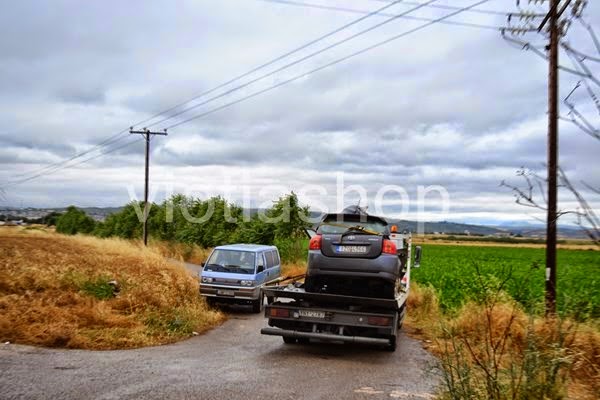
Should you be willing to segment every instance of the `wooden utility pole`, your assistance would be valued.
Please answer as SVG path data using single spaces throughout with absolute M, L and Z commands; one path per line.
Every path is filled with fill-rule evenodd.
M 569 20 L 561 20 L 561 16 L 570 8 L 571 17 L 579 17 L 586 2 L 576 0 L 549 0 L 549 12 L 541 15 L 522 11 L 515 14 L 509 14 L 508 20 L 510 25 L 511 18 L 516 17 L 521 21 L 526 21 L 528 26 L 515 28 L 507 27 L 506 31 L 510 32 L 515 36 L 531 31 L 531 21 L 543 16 L 543 19 L 537 29 L 537 33 L 547 34 L 549 38 L 549 43 L 546 47 L 546 54 L 537 53 L 548 60 L 549 64 L 548 91 L 547 176 L 548 185 L 547 210 L 546 249 L 545 311 L 547 316 L 556 315 L 557 289 L 556 285 L 557 277 L 556 243 L 557 239 L 557 221 L 559 214 L 557 210 L 558 151 L 559 89 L 559 52 L 560 40 L 568 28 Z M 509 41 L 522 44 L 524 49 L 534 49 L 531 44 L 513 39 L 508 39 Z M 532 206 L 540 208 L 531 198 L 525 198 L 520 191 L 519 198 L 523 198 Z M 502 34 L 505 38 L 505 30 L 502 30 Z
M 556 251 L 557 229 L 557 175 L 558 153 L 558 61 L 559 54 L 558 47 L 559 40 L 557 11 L 559 0 L 550 0 L 549 21 L 550 25 L 549 64 L 549 76 L 548 89 L 549 93 L 548 132 L 548 200 L 546 245 L 546 281 L 545 285 L 546 291 L 545 299 L 546 307 L 546 315 L 556 314 Z
M 144 136 L 146 144 L 145 147 L 145 180 L 144 201 L 143 224 L 143 241 L 145 246 L 147 246 L 148 231 L 147 224 L 148 217 L 149 211 L 148 199 L 149 187 L 149 163 L 150 143 L 150 139 L 151 135 L 160 135 L 167 136 L 166 128 L 163 132 L 152 132 L 145 128 L 141 131 L 134 131 L 132 126 L 130 129 L 130 134 L 140 134 Z
M 548 89 L 548 142 L 547 155 L 548 161 L 547 165 L 548 187 L 547 221 L 546 244 L 546 270 L 545 293 L 545 311 L 547 316 L 556 314 L 556 276 L 557 272 L 556 253 L 557 231 L 557 190 L 558 144 L 559 92 L 558 84 L 559 80 L 559 43 L 561 34 L 559 23 L 559 18 L 572 0 L 566 0 L 559 11 L 561 0 L 549 0 L 549 11 L 537 30 L 541 32 L 547 22 L 550 39 L 548 47 L 549 72 Z

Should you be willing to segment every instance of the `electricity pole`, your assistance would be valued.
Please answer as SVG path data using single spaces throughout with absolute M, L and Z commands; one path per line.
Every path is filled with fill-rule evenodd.
M 134 131 L 132 126 L 129 131 L 131 135 L 132 134 L 141 134 L 145 139 L 145 180 L 144 201 L 143 224 L 143 240 L 144 246 L 147 246 L 147 242 L 148 232 L 147 223 L 149 211 L 148 199 L 149 187 L 149 163 L 150 143 L 150 139 L 151 135 L 160 135 L 167 136 L 166 128 L 163 132 L 152 132 L 145 128 L 141 131 Z
M 547 153 L 548 161 L 547 165 L 548 189 L 547 229 L 546 238 L 546 257 L 545 308 L 547 316 L 556 314 L 556 267 L 557 215 L 557 180 L 558 146 L 558 63 L 559 53 L 558 49 L 559 41 L 558 12 L 558 7 L 560 0 L 550 0 L 550 8 L 547 18 L 549 25 L 550 39 L 548 55 L 549 59 L 548 104 L 548 146 Z M 539 31 L 543 29 L 546 19 L 540 24 Z
M 548 189 L 547 204 L 546 249 L 545 310 L 546 316 L 555 315 L 557 294 L 556 282 L 557 274 L 556 246 L 557 242 L 557 189 L 558 167 L 558 131 L 559 109 L 559 49 L 560 41 L 569 25 L 560 19 L 563 14 L 569 7 L 573 0 L 549 0 L 549 11 L 545 14 L 538 14 L 523 11 L 515 14 L 509 14 L 509 26 L 512 17 L 525 22 L 527 26 L 520 28 L 509 28 L 501 32 L 506 40 L 505 31 L 509 31 L 514 36 L 523 35 L 528 32 L 535 31 L 548 35 L 549 43 L 545 48 L 547 54 L 538 53 L 548 60 L 549 65 L 548 88 L 547 179 Z M 585 6 L 585 1 L 576 0 L 571 10 L 573 15 L 577 16 Z M 520 42 L 525 50 L 534 48 L 530 43 Z M 530 24 L 537 18 L 542 18 L 541 23 L 536 27 Z M 530 204 L 537 206 L 537 204 L 529 199 Z M 507 40 L 516 43 L 520 41 L 512 39 Z
M 558 149 L 559 92 L 558 88 L 559 76 L 559 43 L 562 29 L 559 25 L 559 19 L 571 2 L 571 0 L 565 0 L 559 11 L 561 0 L 550 0 L 548 13 L 544 18 L 538 28 L 538 32 L 542 31 L 546 23 L 550 24 L 548 28 L 550 39 L 548 47 L 549 74 L 548 85 L 548 144 L 547 155 L 548 161 L 547 165 L 548 187 L 547 221 L 546 244 L 546 270 L 545 293 L 545 310 L 547 316 L 556 314 L 556 280 L 557 266 L 556 259 L 557 225 L 557 183 Z

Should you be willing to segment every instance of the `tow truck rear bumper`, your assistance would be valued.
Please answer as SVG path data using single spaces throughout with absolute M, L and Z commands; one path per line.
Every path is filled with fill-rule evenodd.
M 277 328 L 267 328 L 261 328 L 261 334 L 267 335 L 287 337 L 297 339 L 314 339 L 326 341 L 335 341 L 347 343 L 353 343 L 369 345 L 387 345 L 390 343 L 390 339 L 353 336 L 347 336 L 323 333 L 304 332 L 292 330 L 288 330 Z

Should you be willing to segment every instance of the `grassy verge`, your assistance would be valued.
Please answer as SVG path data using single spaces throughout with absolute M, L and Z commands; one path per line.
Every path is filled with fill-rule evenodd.
M 223 322 L 226 316 L 209 308 L 198 294 L 198 282 L 182 268 L 167 262 L 157 250 L 142 249 L 128 241 L 80 236 L 69 237 L 38 230 L 10 229 L 0 228 L 0 241 L 0 340 L 18 343 L 58 347 L 97 349 L 118 349 L 170 343 L 207 330 Z
M 597 399 L 597 395 L 600 391 L 600 330 L 591 324 L 579 323 L 569 319 L 547 319 L 529 314 L 497 286 L 495 291 L 488 286 L 478 301 L 472 301 L 464 305 L 450 315 L 441 311 L 436 290 L 430 286 L 423 286 L 413 283 L 408 305 L 409 311 L 405 325 L 409 334 L 424 340 L 426 348 L 439 358 L 443 381 L 441 399 L 498 399 L 560 399 L 569 398 L 587 400 Z

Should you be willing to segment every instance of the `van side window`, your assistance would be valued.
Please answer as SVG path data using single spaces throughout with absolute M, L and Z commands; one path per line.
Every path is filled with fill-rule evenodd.
M 257 267 L 259 266 L 263 266 L 264 268 L 265 264 L 263 254 L 264 253 L 258 253 L 256 254 L 257 258 Z
M 269 251 L 265 253 L 267 261 L 267 268 L 271 268 L 275 265 L 274 260 L 274 259 L 273 255 L 271 251 Z
M 278 252 L 275 250 L 272 251 L 272 252 L 274 259 L 274 265 L 280 265 L 280 261 Z

